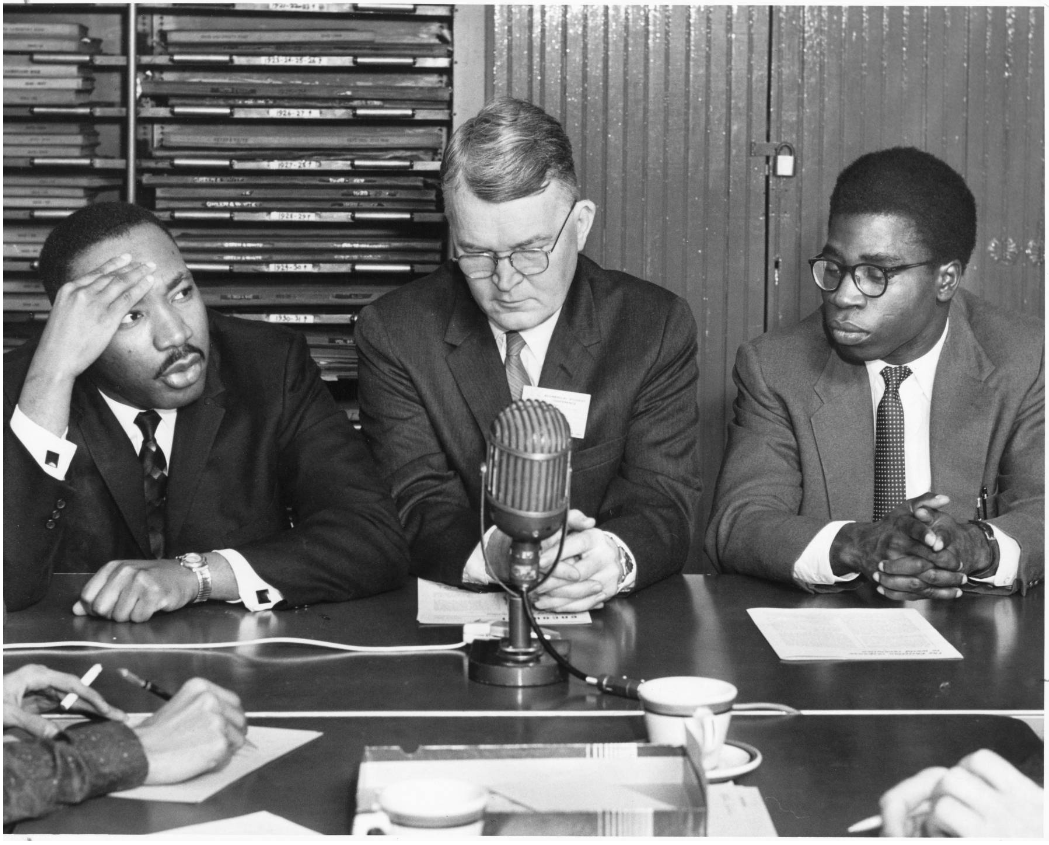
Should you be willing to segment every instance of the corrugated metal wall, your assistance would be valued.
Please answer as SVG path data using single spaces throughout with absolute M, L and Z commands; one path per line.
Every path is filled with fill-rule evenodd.
M 699 323 L 704 495 L 701 531 L 723 452 L 724 434 L 734 396 L 731 371 L 737 345 L 769 328 L 794 322 L 819 304 L 805 262 L 825 241 L 827 202 L 838 170 L 865 150 L 910 143 L 940 155 L 964 174 L 977 197 L 980 220 L 979 243 L 965 284 L 993 300 L 1040 314 L 1044 306 L 1044 149 L 1043 13 L 1041 8 L 964 7 L 538 6 L 485 6 L 485 66 L 460 74 L 475 98 L 483 78 L 484 98 L 507 94 L 532 100 L 562 120 L 573 141 L 584 193 L 598 204 L 598 216 L 585 252 L 601 264 L 654 280 L 685 297 Z M 750 157 L 750 143 L 782 140 L 795 144 L 798 175 L 785 179 L 765 176 L 765 157 Z
M 825 242 L 827 202 L 839 169 L 862 153 L 894 145 L 914 145 L 940 156 L 965 176 L 977 199 L 979 220 L 978 245 L 966 275 L 965 286 L 1004 306 L 1042 313 L 1044 306 L 1044 105 L 1043 10 L 1039 8 L 954 7 L 783 7 L 773 10 L 771 138 L 794 143 L 798 154 L 797 179 L 771 179 L 769 326 L 792 324 L 819 304 L 805 261 Z
M 562 121 L 572 139 L 584 195 L 596 202 L 599 214 L 585 252 L 600 264 L 653 280 L 687 299 L 698 323 L 704 485 L 703 524 L 722 455 L 724 434 L 733 396 L 726 390 L 737 346 L 764 327 L 764 159 L 748 157 L 750 139 L 765 139 L 769 10 L 765 7 L 551 6 L 494 6 L 489 17 L 486 97 L 508 94 L 532 100 Z

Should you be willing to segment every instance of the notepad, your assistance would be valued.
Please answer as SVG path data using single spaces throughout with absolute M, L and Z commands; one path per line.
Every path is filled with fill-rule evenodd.
M 915 609 L 882 609 L 860 608 L 835 609 L 817 608 L 750 608 L 747 612 L 781 660 L 789 662 L 812 661 L 915 660 L 939 660 L 962 659 L 962 655 Z
M 212 821 L 161 831 L 151 835 L 159 837 L 208 836 L 220 835 L 225 836 L 244 836 L 251 835 L 274 836 L 302 836 L 309 835 L 318 836 L 322 834 L 267 811 L 260 811 L 246 815 Z
M 235 781 L 264 765 L 322 735 L 320 731 L 314 731 L 250 726 L 246 735 L 256 747 L 245 745 L 238 750 L 226 766 L 221 769 L 203 774 L 182 783 L 166 785 L 149 785 L 112 793 L 113 797 L 142 800 L 193 803 L 200 803 Z

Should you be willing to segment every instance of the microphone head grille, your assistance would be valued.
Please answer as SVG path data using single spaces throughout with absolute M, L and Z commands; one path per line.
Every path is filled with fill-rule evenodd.
M 487 500 L 492 507 L 493 521 L 506 533 L 516 537 L 528 531 L 536 535 L 548 536 L 557 530 L 559 517 L 567 503 L 567 491 L 570 474 L 571 436 L 569 424 L 564 415 L 552 405 L 538 400 L 517 400 L 503 410 L 493 423 L 490 433 L 485 491 Z
M 571 444 L 570 426 L 563 413 L 551 404 L 538 400 L 528 399 L 513 402 L 502 411 L 493 423 L 491 431 L 491 441 L 500 446 L 519 452 L 535 454 L 553 454 L 569 449 Z

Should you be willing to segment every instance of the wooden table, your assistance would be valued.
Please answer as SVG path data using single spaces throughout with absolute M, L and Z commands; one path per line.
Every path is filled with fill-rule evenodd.
M 358 767 L 366 745 L 399 745 L 411 750 L 421 744 L 580 742 L 637 742 L 646 739 L 640 715 L 593 713 L 577 714 L 474 716 L 353 717 L 258 719 L 257 724 L 323 731 L 324 735 L 238 781 L 203 803 L 193 805 L 97 798 L 39 820 L 18 825 L 16 834 L 49 833 L 140 834 L 266 810 L 324 834 L 348 834 L 352 828 Z M 737 779 L 737 784 L 758 786 L 780 836 L 843 836 L 850 824 L 877 812 L 879 795 L 897 782 L 929 765 L 950 765 L 977 748 L 990 746 L 1018 766 L 1042 749 L 1040 740 L 1020 721 L 1002 716 L 897 714 L 873 716 L 806 716 L 780 717 L 736 715 L 730 729 L 730 740 L 741 740 L 760 748 L 764 758 L 760 768 Z
M 677 576 L 593 612 L 593 625 L 560 628 L 572 647 L 572 662 L 590 674 L 610 673 L 642 678 L 684 674 L 720 677 L 737 685 L 741 701 L 777 701 L 808 712 L 867 711 L 1043 711 L 1044 589 L 1036 589 L 1023 598 L 966 596 L 953 602 L 910 602 L 964 656 L 963 660 L 788 664 L 780 661 L 745 611 L 751 607 L 901 607 L 866 587 L 846 593 L 810 595 L 787 586 L 741 576 L 691 576 Z M 524 690 L 485 686 L 467 679 L 467 660 L 464 650 L 409 656 L 346 655 L 303 646 L 273 645 L 220 650 L 110 651 L 84 649 L 5 652 L 5 672 L 31 661 L 80 675 L 95 660 L 110 670 L 123 665 L 170 688 L 197 674 L 238 691 L 248 711 L 278 714 L 286 712 L 375 712 L 608 711 L 637 710 L 638 703 L 600 694 L 580 681 Z M 4 643 L 74 640 L 130 644 L 184 644 L 290 636 L 364 645 L 459 643 L 461 628 L 419 626 L 414 585 L 370 599 L 252 615 L 236 605 L 213 602 L 162 615 L 141 625 L 72 616 L 70 609 L 87 575 L 58 575 L 45 601 L 6 617 Z M 119 705 L 132 710 L 153 709 L 151 697 L 127 687 L 111 672 L 104 672 L 96 686 Z

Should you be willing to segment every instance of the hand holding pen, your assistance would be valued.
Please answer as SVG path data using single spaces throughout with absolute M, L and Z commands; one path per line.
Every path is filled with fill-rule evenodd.
M 933 767 L 922 771 L 887 791 L 881 798 L 881 815 L 849 827 L 850 832 L 870 831 L 880 826 L 882 835 L 891 837 L 940 836 L 1042 838 L 1044 792 L 1038 785 L 993 751 L 982 749 L 962 759 L 953 768 Z
M 41 665 L 28 664 L 4 676 L 4 727 L 19 727 L 36 736 L 51 738 L 60 732 L 61 726 L 38 715 L 53 709 L 61 698 L 60 711 L 68 711 L 79 702 L 78 710 L 118 721 L 125 721 L 126 713 L 108 704 L 101 695 L 89 686 L 102 670 L 100 663 L 92 666 L 82 678 L 53 670 Z
M 248 732 L 248 721 L 240 707 L 240 699 L 233 693 L 200 678 L 190 680 L 174 695 L 147 678 L 140 677 L 129 669 L 121 668 L 116 672 L 129 684 L 143 689 L 168 703 L 143 723 L 145 725 L 178 705 L 182 699 L 189 698 L 199 704 L 192 696 L 200 694 L 194 692 L 198 688 L 210 694 L 207 709 L 227 719 L 230 727 L 234 729 L 233 733 L 227 732 L 234 743 L 234 751 L 242 744 L 246 744 L 252 749 L 257 749 L 256 744 L 245 736 Z M 223 729 L 227 729 L 227 725 L 219 724 Z

